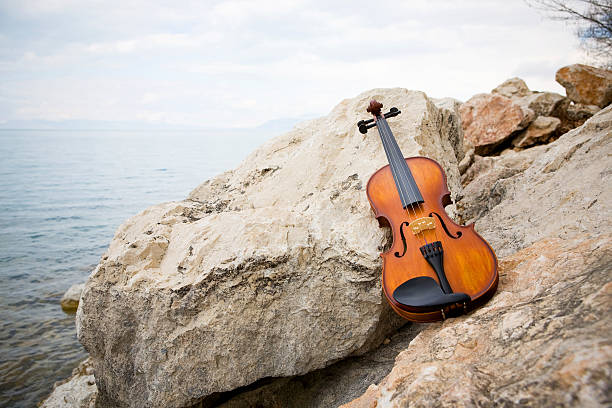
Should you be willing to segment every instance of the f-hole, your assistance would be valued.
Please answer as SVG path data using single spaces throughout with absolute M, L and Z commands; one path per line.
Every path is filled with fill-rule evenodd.
M 429 214 L 429 217 L 433 216 L 431 215 L 436 215 L 436 216 L 439 220 L 445 232 L 449 237 L 453 239 L 457 239 L 461 237 L 462 236 L 462 232 L 461 231 L 457 231 L 456 236 L 452 235 L 449 231 L 442 218 L 435 212 L 433 212 Z
M 398 258 L 400 258 L 404 256 L 407 250 L 407 244 L 403 229 L 404 226 L 408 227 L 409 226 L 409 222 L 404 222 L 400 224 L 400 235 L 402 240 L 403 246 L 403 251 L 401 255 L 399 252 L 400 251 L 396 251 L 394 255 Z

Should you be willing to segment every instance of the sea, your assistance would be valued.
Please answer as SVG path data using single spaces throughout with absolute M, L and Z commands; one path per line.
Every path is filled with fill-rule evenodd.
M 61 297 L 71 285 L 85 282 L 107 247 L 119 225 L 128 218 L 157 203 L 183 199 L 200 183 L 224 171 L 234 167 L 259 145 L 274 135 L 264 130 L 228 130 L 214 131 L 168 130 L 125 131 L 115 130 L 0 130 L 0 407 L 34 407 L 51 392 L 54 382 L 70 377 L 72 370 L 88 355 L 76 339 L 75 315 L 65 313 L 60 306 Z

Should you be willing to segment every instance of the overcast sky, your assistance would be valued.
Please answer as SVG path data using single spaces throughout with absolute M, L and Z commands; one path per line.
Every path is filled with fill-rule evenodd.
M 461 0 L 393 1 L 255 1 L 166 1 L 0 0 L 0 122 L 18 119 L 140 121 L 211 127 L 253 126 L 273 119 L 327 114 L 339 101 L 374 87 L 402 87 L 421 90 L 433 97 L 449 96 L 464 100 L 479 92 L 487 92 L 507 78 L 519 75 L 532 89 L 565 92 L 553 79 L 557 68 L 584 60 L 572 28 L 559 21 L 552 21 L 520 0 L 480 1 Z

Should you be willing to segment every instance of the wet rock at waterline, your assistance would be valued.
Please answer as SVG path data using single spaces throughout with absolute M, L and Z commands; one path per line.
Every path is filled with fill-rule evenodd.
M 461 188 L 456 158 L 463 155 L 462 136 L 454 102 L 438 107 L 422 93 L 395 88 L 370 90 L 355 98 L 344 100 L 326 117 L 303 123 L 290 132 L 270 141 L 250 155 L 239 167 L 198 186 L 185 201 L 157 205 L 126 221 L 117 232 L 105 255 L 87 282 L 77 314 L 78 338 L 90 354 L 99 390 L 98 403 L 102 406 L 186 406 L 214 393 L 232 390 L 263 378 L 299 375 L 324 367 L 349 356 L 358 355 L 378 346 L 388 333 L 405 323 L 389 309 L 381 294 L 379 254 L 387 242 L 386 231 L 377 227 L 364 191 L 369 175 L 388 163 L 375 128 L 363 136 L 354 125 L 361 119 L 368 119 L 365 109 L 373 97 L 383 102 L 384 110 L 396 105 L 403 113 L 389 122 L 405 156 L 424 155 L 437 160 L 447 172 L 450 190 L 459 195 Z
M 79 302 L 80 297 L 85 284 L 74 284 L 66 291 L 61 300 L 60 303 L 61 306 L 64 311 L 73 313 L 77 310 Z

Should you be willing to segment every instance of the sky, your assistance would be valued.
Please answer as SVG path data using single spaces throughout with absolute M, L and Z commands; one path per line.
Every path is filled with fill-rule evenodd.
M 337 103 L 374 87 L 400 87 L 423 91 L 432 97 L 453 97 L 463 101 L 478 93 L 487 92 L 505 80 L 518 75 L 534 90 L 566 93 L 554 80 L 555 72 L 563 66 L 585 61 L 572 27 L 550 19 L 521 0 L 511 0 L 313 1 L 287 0 L 168 1 L 0 0 L 0 123 L 17 120 L 78 120 L 133 121 L 159 124 L 204 127 L 248 127 L 283 118 L 313 117 L 327 114 Z

